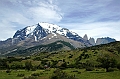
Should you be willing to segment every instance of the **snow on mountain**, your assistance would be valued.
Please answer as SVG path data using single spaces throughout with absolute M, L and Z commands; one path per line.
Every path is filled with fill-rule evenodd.
M 18 30 L 13 37 L 13 41 L 17 42 L 15 41 L 21 41 L 29 38 L 30 39 L 34 39 L 34 41 L 38 41 L 41 40 L 49 34 L 53 34 L 53 36 L 52 36 L 47 40 L 53 39 L 51 38 L 56 37 L 57 39 L 57 34 L 64 36 L 69 39 L 73 39 L 72 40 L 84 43 L 87 47 L 88 46 L 91 44 L 89 42 L 85 40 L 76 33 L 69 30 L 70 29 L 63 28 L 57 25 L 48 23 L 41 22 L 37 24 L 32 26 L 28 26 L 22 29 L 23 30 Z
M 47 34 L 54 33 L 56 33 L 64 36 L 68 38 L 73 38 L 73 36 L 80 37 L 77 33 L 69 31 L 69 30 L 65 28 L 61 28 L 60 26 L 54 24 L 44 23 L 40 22 L 42 23 L 35 24 L 37 25 L 29 26 L 21 30 L 18 30 L 13 37 L 14 38 L 18 37 L 24 40 L 26 36 L 27 37 L 30 37 L 30 35 L 35 37 L 33 38 L 37 41 L 39 39 L 41 39 L 41 36 L 40 36 L 43 32 Z
M 37 23 L 45 29 L 49 31 L 49 33 L 55 32 L 61 30 L 62 28 L 61 27 L 54 24 L 44 23 Z
M 28 26 L 26 29 L 26 35 L 27 35 L 33 32 L 36 27 L 37 26 Z
M 58 33 L 59 34 L 67 37 L 67 33 L 70 32 L 74 35 L 78 35 L 76 33 L 72 32 L 65 28 L 61 28 L 60 26 L 54 24 L 44 23 L 40 23 L 38 24 L 46 30 L 46 32 L 51 33 Z M 68 38 L 69 38 L 69 37 L 68 36 Z

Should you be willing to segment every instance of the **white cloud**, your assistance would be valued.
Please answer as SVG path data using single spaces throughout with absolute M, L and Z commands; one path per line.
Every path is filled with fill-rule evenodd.
M 120 41 L 120 35 L 119 37 L 120 34 L 119 29 L 120 21 L 116 22 L 100 22 L 86 23 L 76 23 L 62 24 L 59 25 L 63 26 L 70 27 L 68 28 L 74 32 L 78 33 L 80 36 L 84 36 L 86 34 L 90 37 L 94 37 L 96 40 L 96 38 L 107 37 L 115 38 L 116 40 Z
M 12 37 L 16 30 L 21 29 L 19 28 L 24 28 L 26 26 L 32 25 L 37 23 L 40 22 L 47 22 L 54 23 L 59 22 L 62 18 L 62 14 L 60 10 L 57 5 L 53 4 L 54 2 L 54 0 L 49 0 L 45 1 L 41 0 L 14 0 L 10 1 L 12 0 L 5 0 L 7 1 L 2 1 L 0 4 L 2 4 L 0 8 L 1 9 L 0 12 L 1 16 L 0 14 L 0 29 L 3 31 L 0 31 L 0 40 L 4 40 L 8 38 L 8 37 Z
M 15 31 L 14 27 L 15 26 L 11 27 L 13 25 L 8 24 L 10 23 L 4 22 L 6 24 L 0 23 L 0 40 L 5 40 L 12 37 L 14 34 L 16 30 Z
M 40 21 L 51 22 L 55 23 L 53 22 L 59 22 L 62 18 L 61 14 L 60 14 L 56 11 L 51 8 L 45 7 L 33 7 L 29 9 L 28 12 L 29 14 L 30 12 L 30 18 L 31 16 L 32 20 L 36 22 L 37 20 L 37 22 Z M 50 7 L 51 7 L 51 6 L 50 5 Z
M 95 37 L 95 38 L 100 37 L 105 37 L 107 36 L 115 38 L 118 40 L 120 40 L 120 36 L 119 27 L 120 23 L 119 15 L 120 15 L 119 4 L 120 1 L 116 0 L 106 0 L 102 1 L 98 0 L 70 0 L 72 1 L 67 0 L 61 1 L 63 0 L 2 0 L 0 3 L 0 26 L 1 31 L 0 32 L 0 39 L 5 39 L 12 36 L 16 30 L 17 30 L 26 26 L 32 25 L 37 23 L 40 22 L 47 22 L 57 24 L 61 26 L 61 27 L 65 27 L 77 33 L 81 36 L 84 36 L 84 34 L 88 34 L 88 36 Z M 64 19 L 63 17 L 64 15 Z M 59 24 L 60 23 L 62 24 Z

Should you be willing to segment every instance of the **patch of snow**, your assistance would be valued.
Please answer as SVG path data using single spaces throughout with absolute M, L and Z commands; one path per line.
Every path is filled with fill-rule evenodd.
M 42 40 L 46 38 L 46 37 L 41 38 L 43 39 L 39 39 Z
M 28 26 L 26 30 L 26 35 L 27 35 L 33 32 L 34 30 L 37 26 Z
M 75 37 L 80 37 L 78 36 L 77 36 Z
M 55 36 L 53 37 L 57 36 L 55 33 L 51 33 Z
M 49 40 L 51 39 L 50 37 Z
M 44 23 L 39 23 L 40 27 L 41 26 L 48 31 L 50 32 L 48 33 L 50 33 L 63 29 L 59 26 L 54 24 Z
M 37 37 L 35 36 L 34 35 L 35 41 L 37 41 Z
M 19 37 L 20 37 L 20 35 L 16 36 Z
M 78 34 L 74 32 L 70 32 L 74 35 L 76 35 Z

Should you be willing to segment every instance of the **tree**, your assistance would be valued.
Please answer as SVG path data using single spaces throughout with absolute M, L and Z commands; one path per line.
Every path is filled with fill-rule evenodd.
M 29 72 L 30 68 L 31 70 L 33 66 L 32 65 L 31 61 L 26 61 L 25 64 L 25 70 L 26 68 Z
M 109 67 L 113 67 L 111 68 L 116 67 L 117 63 L 116 59 L 107 54 L 103 55 L 102 57 L 98 57 L 97 61 L 101 63 L 101 67 L 105 68 L 106 70 L 107 73 L 109 70 L 108 71 Z

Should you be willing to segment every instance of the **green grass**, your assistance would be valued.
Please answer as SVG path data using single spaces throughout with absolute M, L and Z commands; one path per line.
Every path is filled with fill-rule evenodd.
M 85 69 L 78 69 L 73 68 L 69 69 L 63 70 L 64 71 L 70 75 L 74 75 L 79 79 L 120 79 L 120 71 L 108 72 L 102 71 L 104 70 L 94 71 L 85 71 Z M 17 70 L 12 70 L 12 72 L 10 73 L 6 73 L 5 70 L 0 70 L 0 79 L 21 79 L 24 77 L 17 77 L 18 72 L 20 74 L 21 73 L 26 75 L 24 76 L 29 76 L 34 73 L 44 73 L 40 75 L 39 78 L 40 79 L 49 79 L 55 69 L 51 69 L 49 70 L 43 70 L 31 71 L 19 70 L 15 71 Z
M 110 72 L 105 73 L 107 72 L 97 72 L 99 71 L 93 72 L 94 71 L 90 72 L 86 72 L 76 76 L 80 77 L 78 78 L 81 79 L 120 79 L 120 74 L 119 76 L 120 72 L 120 71 Z
M 11 73 L 6 73 L 6 70 L 0 70 L 0 79 L 22 79 L 24 77 L 19 77 L 16 75 L 23 73 L 21 74 L 25 74 L 25 76 L 29 76 L 29 75 L 34 72 L 31 71 L 19 70 L 12 70 Z
M 75 64 L 75 66 L 80 64 L 76 64 L 76 60 L 81 63 L 86 63 L 90 64 L 89 63 L 94 65 L 94 67 L 98 68 L 97 65 L 98 65 L 97 58 L 104 54 L 108 54 L 112 57 L 113 57 L 118 61 L 116 62 L 120 63 L 120 44 L 117 45 L 113 43 L 114 44 L 112 44 L 108 45 L 110 44 L 105 45 L 92 47 L 84 49 L 80 49 L 64 51 L 63 50 L 56 52 L 52 52 L 46 53 L 44 52 L 35 54 L 35 55 L 30 56 L 30 58 L 26 59 L 21 60 L 23 61 L 16 61 L 8 62 L 7 60 L 7 64 L 11 67 L 11 65 L 22 65 L 24 66 L 26 61 L 31 61 L 31 62 L 34 67 L 38 67 L 36 66 L 40 65 L 44 66 L 45 65 L 40 62 L 46 62 L 46 63 L 50 62 L 51 66 L 53 64 L 52 60 L 57 61 L 57 65 L 55 66 L 60 67 L 59 64 L 60 64 L 63 63 L 63 60 L 67 63 L 68 67 L 70 63 L 71 64 Z M 70 69 L 71 68 L 63 70 L 64 71 L 70 75 L 74 75 L 79 79 L 120 79 L 120 71 L 109 72 L 105 72 L 105 70 L 103 69 L 99 69 L 96 71 L 85 71 L 85 69 L 78 69 L 72 68 Z M 17 77 L 18 74 L 25 74 L 25 76 L 24 77 L 29 76 L 31 76 L 31 74 L 36 73 L 43 73 L 41 74 L 40 74 L 39 79 L 49 79 L 55 69 L 54 68 L 50 68 L 50 70 L 41 70 L 31 71 L 19 70 L 15 71 L 17 70 L 12 70 L 12 72 L 10 73 L 6 73 L 5 70 L 0 70 L 0 79 L 20 79 L 24 78 L 22 77 Z M 89 56 L 88 58 L 85 58 L 85 56 L 85 55 L 90 55 Z M 37 57 L 41 59 L 35 60 L 35 57 L 36 59 Z M 62 60 L 62 62 L 60 63 L 59 60 Z M 79 61 L 79 59 L 82 56 L 82 57 Z M 113 47 L 114 46 L 116 46 L 117 47 Z M 73 55 L 72 56 L 72 57 L 69 56 Z M 43 61 L 46 60 L 48 61 Z M 111 47 L 111 45 L 113 46 Z M 84 56 L 83 54 L 85 54 Z

